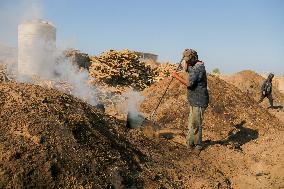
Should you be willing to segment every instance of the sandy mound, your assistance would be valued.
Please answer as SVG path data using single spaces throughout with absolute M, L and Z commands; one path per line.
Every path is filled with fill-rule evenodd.
M 237 73 L 230 76 L 223 76 L 222 78 L 226 81 L 234 85 L 238 88 L 242 90 L 244 92 L 249 96 L 253 98 L 257 101 L 259 100 L 261 91 L 261 87 L 263 83 L 266 78 L 265 78 L 258 74 L 250 70 L 246 70 Z M 273 93 L 272 93 L 275 103 L 280 104 L 278 103 L 283 104 L 284 102 L 284 94 L 279 91 L 275 86 L 275 84 L 273 81 Z M 269 105 L 267 98 L 263 103 L 266 107 Z
M 282 92 L 284 95 L 284 76 L 277 76 L 275 78 L 277 88 L 281 91 L 279 92 Z
M 249 70 L 245 70 L 237 73 L 230 76 L 221 76 L 224 80 L 232 84 L 244 92 L 247 97 L 253 98 L 256 102 L 259 100 L 260 96 L 260 91 L 262 84 L 265 79 L 265 78 L 258 74 L 254 72 Z M 268 110 L 271 114 L 275 115 L 278 119 L 284 123 L 284 111 L 283 107 L 284 103 L 284 95 L 279 89 L 279 79 L 278 81 L 276 77 L 273 81 L 273 89 L 272 93 L 274 101 L 274 108 Z M 265 108 L 269 107 L 269 101 L 266 97 L 263 102 L 260 105 Z
M 218 76 L 209 75 L 208 79 L 208 83 L 210 99 L 210 104 L 206 111 L 204 121 L 204 133 L 205 139 L 216 140 L 220 142 L 227 137 L 228 133 L 234 133 L 245 129 L 251 135 L 243 136 L 239 136 L 240 140 L 238 146 L 247 141 L 257 138 L 258 134 L 262 135 L 267 132 L 273 132 L 276 130 L 280 129 L 279 120 L 274 116 L 260 106 L 251 98 L 247 96 L 240 90 L 232 85 L 217 77 Z M 185 134 L 187 129 L 188 105 L 186 94 L 186 87 L 179 83 L 179 82 L 175 80 L 170 86 L 168 91 L 165 97 L 157 111 L 156 121 L 164 128 L 181 129 Z M 166 87 L 169 81 L 170 80 L 165 80 L 153 85 L 144 91 L 145 99 L 141 106 L 142 112 L 151 113 L 156 106 Z

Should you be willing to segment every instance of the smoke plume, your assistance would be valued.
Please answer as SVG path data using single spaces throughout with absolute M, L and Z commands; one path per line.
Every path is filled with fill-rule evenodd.
M 45 49 L 51 49 L 47 46 L 50 44 L 46 43 L 40 42 L 40 44 L 36 44 L 34 48 L 32 48 L 32 57 L 31 62 L 35 64 L 28 67 L 29 68 L 28 73 L 34 73 L 38 77 L 40 81 L 53 81 L 53 87 L 66 93 L 66 88 L 71 91 L 69 93 L 87 102 L 92 105 L 96 105 L 97 101 L 95 97 L 96 91 L 95 87 L 91 86 L 88 81 L 89 81 L 89 75 L 88 71 L 84 69 L 80 69 L 76 64 L 64 55 L 64 50 L 56 49 L 52 54 Z M 32 83 L 38 82 L 34 78 L 26 75 L 17 74 L 17 82 Z M 66 86 L 67 87 L 62 87 L 62 83 Z M 41 48 L 44 44 L 45 48 Z
M 136 91 L 131 90 L 124 93 L 122 95 L 126 100 L 124 106 L 121 106 L 120 109 L 124 112 L 122 113 L 127 113 L 127 121 L 128 127 L 133 128 L 135 128 L 139 126 L 143 123 L 144 119 L 144 115 L 139 111 L 139 108 L 141 103 L 144 99 L 144 96 L 141 95 L 141 93 Z
M 30 64 L 28 72 L 33 73 L 42 80 L 51 80 L 57 89 L 66 92 L 60 85 L 64 82 L 66 85 L 70 86 L 70 93 L 75 96 L 86 101 L 94 106 L 96 103 L 94 96 L 96 89 L 88 84 L 88 71 L 80 70 L 77 65 L 71 63 L 69 59 L 63 56 L 63 50 L 59 49 L 55 49 L 52 45 L 47 44 L 46 41 L 33 42 L 33 47 L 29 47 L 31 52 L 27 53 L 32 55 L 32 61 L 26 64 Z M 2 2 L 0 8 L 0 24 L 3 26 L 0 31 L 0 63 L 5 64 L 7 68 L 8 75 L 20 82 L 31 83 L 35 83 L 32 77 L 28 77 L 18 74 L 17 55 L 17 48 L 11 48 L 7 46 L 17 46 L 18 25 L 27 20 L 40 19 L 44 17 L 44 12 L 42 0 L 26 0 L 24 1 L 18 1 L 13 4 Z M 51 54 L 47 48 L 53 48 L 54 52 Z

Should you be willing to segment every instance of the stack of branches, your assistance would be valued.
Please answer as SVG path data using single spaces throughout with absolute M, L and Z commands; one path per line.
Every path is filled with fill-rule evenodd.
M 8 75 L 7 73 L 7 69 L 6 65 L 0 63 L 0 82 L 7 82 L 11 81 L 11 79 Z
M 72 49 L 68 49 L 64 51 L 64 55 L 70 59 L 72 63 L 76 65 L 80 68 L 82 68 L 89 69 L 89 68 L 91 64 L 91 62 L 88 54 L 81 52 L 78 50 Z
M 171 75 L 175 70 L 176 72 L 177 64 L 173 64 L 168 62 L 167 63 L 163 63 L 161 64 L 157 67 L 157 71 L 158 75 L 156 76 L 155 81 L 158 81 L 163 80 L 163 79 L 168 77 L 171 76 Z
M 133 88 L 137 90 L 142 90 L 153 83 L 155 80 L 155 78 L 158 74 L 156 69 L 152 69 L 150 65 L 145 64 L 145 63 L 140 61 L 138 56 L 133 52 L 126 49 L 121 51 L 111 50 L 107 52 L 102 53 L 101 55 L 97 57 L 95 56 L 91 57 L 92 63 L 90 67 L 90 76 L 103 82 L 111 86 L 128 86 Z

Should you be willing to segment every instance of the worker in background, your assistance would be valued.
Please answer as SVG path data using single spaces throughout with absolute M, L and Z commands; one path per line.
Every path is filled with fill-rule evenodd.
M 175 71 L 172 76 L 177 79 L 183 84 L 187 87 L 188 91 L 187 98 L 188 98 L 190 113 L 189 111 L 188 124 L 187 144 L 188 148 L 192 149 L 195 148 L 198 150 L 203 150 L 202 137 L 202 126 L 203 116 L 204 112 L 208 105 L 209 101 L 209 96 L 207 86 L 207 77 L 205 67 L 203 62 L 198 59 L 198 55 L 196 51 L 191 49 L 186 49 L 183 53 L 183 61 L 182 63 L 184 71 L 188 72 L 188 79 L 186 80 L 178 75 Z
M 266 96 L 269 100 L 270 106 L 269 108 L 273 108 L 273 104 L 272 91 L 272 79 L 274 78 L 274 74 L 270 73 L 267 78 L 264 82 L 261 87 L 261 92 L 260 101 L 259 99 L 258 103 L 261 103 L 264 99 Z

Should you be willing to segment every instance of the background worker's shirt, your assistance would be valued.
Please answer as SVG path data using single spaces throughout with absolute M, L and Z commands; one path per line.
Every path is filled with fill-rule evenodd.
M 272 93 L 272 82 L 268 81 L 270 80 L 265 80 L 265 81 L 262 86 L 261 88 L 263 89 L 261 90 L 265 92 L 265 95 L 268 95 Z
M 193 66 L 189 66 L 188 69 L 188 74 L 189 72 L 188 79 L 188 96 L 187 94 L 188 100 L 191 106 L 202 107 L 206 108 L 208 106 L 209 100 L 209 96 L 207 86 L 207 77 L 205 67 L 203 62 L 198 62 Z

